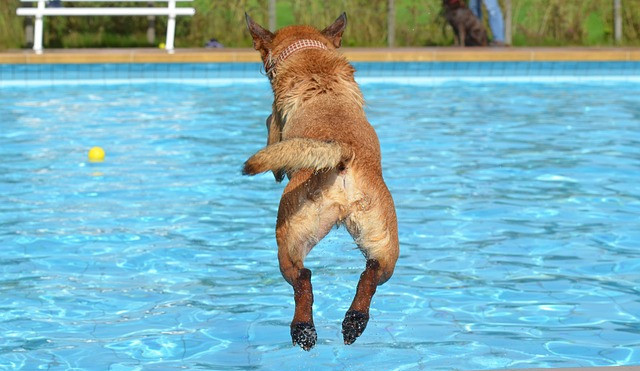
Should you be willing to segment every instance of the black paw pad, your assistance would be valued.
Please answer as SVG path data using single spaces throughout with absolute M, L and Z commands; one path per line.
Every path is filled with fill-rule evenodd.
M 302 349 L 308 351 L 315 346 L 317 339 L 317 334 L 314 326 L 312 323 L 304 322 L 299 323 L 291 323 L 291 334 L 293 345 L 300 345 Z
M 354 343 L 357 338 L 362 334 L 365 329 L 368 322 L 369 318 L 368 314 L 363 313 L 359 311 L 353 310 L 349 310 L 346 314 L 344 320 L 342 324 L 342 331 L 345 345 L 349 345 Z

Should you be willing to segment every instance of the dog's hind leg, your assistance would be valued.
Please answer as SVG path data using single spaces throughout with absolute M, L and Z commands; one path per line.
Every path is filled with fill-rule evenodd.
M 352 344 L 362 334 L 365 329 L 369 319 L 369 309 L 372 298 L 375 293 L 378 282 L 378 272 L 380 268 L 379 262 L 374 259 L 368 259 L 365 270 L 361 275 L 358 284 L 356 294 L 352 303 L 344 318 L 342 326 L 343 339 L 345 344 Z
M 305 350 L 310 350 L 315 344 L 317 339 L 317 335 L 314 324 L 312 312 L 313 300 L 313 292 L 311 282 L 312 271 L 304 267 L 304 260 L 306 253 L 302 250 L 307 250 L 311 248 L 308 241 L 298 241 L 301 245 L 292 245 L 294 242 L 285 223 L 279 222 L 276 229 L 276 237 L 278 244 L 278 255 L 281 273 L 287 282 L 293 286 L 295 306 L 294 316 L 290 326 L 291 334 L 293 345 L 299 345 Z
M 317 340 L 317 335 L 313 321 L 312 311 L 313 299 L 313 294 L 311 282 L 311 271 L 305 267 L 298 270 L 298 277 L 293 281 L 295 308 L 294 316 L 290 328 L 293 345 L 299 345 L 305 350 L 310 350 L 315 344 Z
M 311 271 L 304 267 L 304 260 L 310 251 L 330 230 L 339 218 L 338 209 L 323 204 L 321 192 L 315 186 L 319 181 L 318 177 L 303 176 L 304 170 L 295 175 L 285 188 L 280 204 L 276 229 L 276 238 L 278 245 L 278 255 L 281 272 L 283 276 L 292 286 L 294 291 L 295 307 L 294 316 L 290 326 L 293 345 L 300 345 L 303 349 L 308 351 L 315 345 L 317 338 L 312 315 L 313 295 L 311 281 Z M 314 190 L 318 194 L 312 194 L 310 190 Z
M 312 312 L 313 300 L 313 292 L 311 282 L 311 270 L 304 267 L 304 259 L 307 253 L 313 246 L 311 241 L 298 240 L 294 237 L 295 232 L 290 231 L 291 225 L 279 218 L 278 224 L 276 228 L 276 237 L 278 245 L 278 254 L 280 269 L 283 276 L 287 282 L 293 286 L 295 306 L 294 316 L 290 326 L 290 329 L 293 345 L 299 345 L 305 350 L 310 350 L 315 344 L 317 339 L 317 335 L 314 324 Z
M 367 259 L 366 267 L 359 280 L 355 296 L 351 305 L 345 316 L 342 326 L 342 331 L 345 344 L 352 344 L 364 331 L 369 319 L 369 310 L 372 298 L 376 291 L 377 286 L 387 281 L 393 273 L 399 252 L 399 248 L 396 216 L 392 198 L 386 186 L 379 184 L 376 191 L 368 195 L 371 200 L 358 211 L 354 211 L 346 220 L 346 226 L 352 236 Z

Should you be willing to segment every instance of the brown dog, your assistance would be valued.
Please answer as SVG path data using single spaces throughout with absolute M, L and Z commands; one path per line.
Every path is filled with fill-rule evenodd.
M 488 39 L 486 29 L 482 23 L 472 12 L 466 5 L 463 0 L 443 0 L 443 5 L 445 18 L 454 30 L 455 38 L 455 45 L 460 46 L 488 46 Z
M 360 277 L 355 297 L 341 325 L 345 344 L 351 344 L 363 333 L 369 318 L 369 307 L 377 286 L 385 282 L 392 276 L 399 251 L 397 220 L 393 201 L 382 177 L 380 145 L 376 133 L 365 117 L 362 94 L 354 79 L 354 69 L 337 50 L 347 23 L 344 12 L 334 23 L 321 31 L 309 26 L 289 26 L 272 33 L 257 24 L 247 15 L 246 19 L 255 49 L 259 51 L 274 92 L 273 114 L 267 119 L 268 145 L 246 161 L 242 172 L 248 176 L 272 170 L 278 182 L 286 174 L 290 180 L 281 196 L 276 225 L 276 236 L 281 273 L 294 290 L 295 310 L 291 328 L 292 341 L 308 351 L 315 345 L 317 338 L 312 315 L 313 296 L 310 270 L 304 267 L 305 256 L 335 226 L 344 224 L 367 260 L 365 269 Z

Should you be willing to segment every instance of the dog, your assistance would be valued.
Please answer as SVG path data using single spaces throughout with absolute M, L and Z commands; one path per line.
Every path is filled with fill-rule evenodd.
M 447 21 L 453 28 L 455 36 L 455 46 L 488 46 L 488 38 L 486 30 L 482 23 L 465 4 L 464 0 L 443 0 L 443 4 L 444 14 Z
M 355 69 L 338 50 L 347 21 L 346 14 L 342 13 L 333 23 L 321 31 L 310 26 L 288 26 L 273 33 L 265 29 L 245 14 L 247 26 L 253 40 L 253 46 L 259 52 L 274 94 L 272 113 L 267 119 L 267 145 L 244 162 L 243 174 L 252 175 L 272 171 L 277 181 L 289 178 L 280 200 L 275 233 L 278 249 L 279 268 L 285 280 L 293 287 L 295 308 L 290 330 L 293 345 L 308 351 L 316 344 L 317 336 L 312 313 L 313 296 L 310 270 L 303 265 L 308 252 L 335 226 L 344 225 L 365 257 L 366 265 L 359 279 L 355 295 L 342 323 L 343 343 L 350 345 L 363 333 L 369 320 L 370 303 L 378 285 L 385 283 L 393 274 L 399 253 L 398 228 L 394 202 L 382 176 L 380 144 L 376 133 L 365 116 L 363 95 L 354 79 Z

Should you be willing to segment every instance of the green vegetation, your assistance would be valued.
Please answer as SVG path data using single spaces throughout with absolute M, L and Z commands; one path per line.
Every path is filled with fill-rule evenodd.
M 614 46 L 612 0 L 512 0 L 513 44 L 517 46 Z M 306 23 L 322 28 L 330 23 L 343 11 L 347 11 L 349 22 L 344 41 L 345 46 L 386 46 L 387 0 L 277 0 L 277 27 L 298 23 Z M 178 17 L 175 44 L 179 47 L 200 47 L 209 39 L 215 37 L 227 47 L 247 47 L 252 45 L 244 24 L 244 11 L 248 12 L 254 19 L 266 27 L 268 23 L 268 0 L 195 0 L 187 5 L 196 7 L 195 17 Z M 109 47 L 149 47 L 146 37 L 148 21 L 145 17 L 46 17 L 44 41 L 46 48 Z M 396 0 L 396 46 L 434 46 L 451 45 L 453 41 L 452 32 L 441 15 L 441 0 Z M 20 0 L 0 0 L 0 50 L 25 47 L 24 17 L 15 16 L 15 10 L 20 4 Z M 623 45 L 640 46 L 640 0 L 623 0 Z M 156 44 L 163 42 L 166 28 L 166 17 L 156 17 Z M 64 6 L 96 5 L 100 3 L 79 4 L 74 2 Z
M 22 17 L 15 16 L 15 9 L 19 6 L 19 1 L 7 0 L 0 0 L 0 31 L 0 50 L 8 48 L 19 48 L 23 43 L 23 39 L 24 33 L 22 29 Z
M 512 0 L 513 8 L 513 44 L 517 46 L 532 45 L 555 46 L 573 45 L 594 46 L 601 46 L 614 45 L 614 34 L 613 1 L 609 0 Z M 623 45 L 640 45 L 640 2 L 633 0 L 622 0 L 623 8 Z

